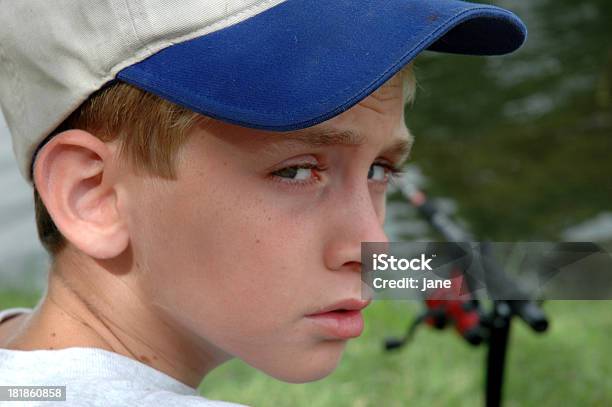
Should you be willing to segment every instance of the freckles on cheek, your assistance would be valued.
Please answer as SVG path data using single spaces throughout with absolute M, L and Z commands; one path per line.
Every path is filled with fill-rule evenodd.
M 312 254 L 308 252 L 309 242 L 296 234 L 296 222 L 286 219 L 264 207 L 259 212 L 245 218 L 234 232 L 228 230 L 224 238 L 232 242 L 217 253 L 219 257 L 215 263 L 226 265 L 226 272 L 222 277 L 221 284 L 242 300 L 245 306 L 255 306 L 259 312 L 278 313 L 280 307 L 294 296 L 301 277 L 300 267 L 312 261 Z
M 157 249 L 166 254 L 165 263 L 167 270 L 180 273 L 187 279 L 205 288 L 216 286 L 239 295 L 250 293 L 267 276 L 272 276 L 281 265 L 279 259 L 300 255 L 295 250 L 304 248 L 304 243 L 311 237 L 312 219 L 306 219 L 311 208 L 302 208 L 303 203 L 295 197 L 280 204 L 277 197 L 289 195 L 271 189 L 266 180 L 254 179 L 246 181 L 246 175 L 231 173 L 209 177 L 197 176 L 200 181 L 184 184 L 169 194 L 173 199 L 166 199 L 162 214 L 152 215 L 157 225 L 152 231 L 158 235 Z M 259 298 L 255 295 L 251 300 L 265 303 L 265 297 Z
M 205 329 L 204 335 L 218 335 L 219 340 L 229 343 L 236 343 L 241 341 L 240 337 L 248 338 L 247 342 L 265 344 L 281 329 L 296 319 L 296 312 L 292 305 L 295 299 L 296 287 L 291 277 L 292 271 L 283 256 L 280 257 L 274 241 L 265 241 L 257 239 L 243 242 L 242 250 L 217 251 L 215 260 L 209 263 L 201 272 L 207 276 L 201 280 L 199 305 L 192 310 L 201 323 L 201 329 Z

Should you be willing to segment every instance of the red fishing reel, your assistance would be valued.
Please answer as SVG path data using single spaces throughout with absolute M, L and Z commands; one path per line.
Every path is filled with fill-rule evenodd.
M 441 288 L 437 289 L 430 295 L 425 300 L 427 310 L 423 318 L 425 323 L 437 329 L 443 329 L 449 326 L 453 326 L 459 334 L 472 345 L 479 345 L 484 339 L 484 332 L 481 325 L 481 314 L 477 302 L 468 294 L 462 296 L 459 292 L 460 288 L 451 288 L 454 287 L 462 287 L 463 276 L 457 274 L 453 279 L 454 281 L 450 288 Z
M 410 326 L 404 337 L 400 338 L 388 338 L 385 342 L 385 348 L 388 350 L 400 348 L 412 338 L 417 327 L 423 322 L 432 327 L 440 330 L 451 326 L 469 343 L 475 346 L 481 344 L 485 338 L 486 332 L 483 326 L 482 316 L 477 301 L 468 293 L 461 295 L 461 287 L 463 287 L 463 275 L 457 272 L 452 279 L 451 288 L 438 288 L 427 296 L 424 301 L 426 309 Z

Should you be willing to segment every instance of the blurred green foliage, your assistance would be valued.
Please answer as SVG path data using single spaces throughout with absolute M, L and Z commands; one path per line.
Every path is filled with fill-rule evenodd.
M 0 310 L 8 308 L 20 307 L 31 308 L 35 306 L 40 298 L 42 294 L 34 292 L 26 292 L 10 290 L 0 290 Z
M 432 195 L 449 197 L 458 201 L 459 213 L 479 237 L 498 241 L 556 239 L 564 229 L 612 208 L 612 96 L 612 3 L 606 0 L 590 0 L 584 2 L 542 0 L 535 2 L 497 1 L 514 10 L 525 20 L 530 32 L 528 41 L 522 50 L 509 56 L 484 58 L 426 53 L 417 59 L 416 68 L 419 89 L 415 105 L 406 111 L 407 123 L 417 138 L 412 157 L 430 179 L 429 191 Z

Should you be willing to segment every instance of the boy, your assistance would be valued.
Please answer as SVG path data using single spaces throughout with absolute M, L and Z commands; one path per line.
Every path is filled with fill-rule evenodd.
M 409 62 L 423 50 L 490 55 L 510 52 L 521 46 L 527 33 L 519 18 L 503 9 L 451 0 L 372 0 L 324 2 L 247 0 L 161 2 L 157 0 L 91 2 L 31 0 L 18 2 L 3 0 L 0 9 L 0 96 L 22 174 L 34 187 L 39 235 L 52 260 L 47 291 L 35 310 L 7 310 L 0 317 L 0 379 L 4 385 L 66 385 L 66 405 L 230 405 L 198 397 L 196 389 L 206 373 L 234 356 L 278 379 L 296 383 L 320 379 L 334 370 L 347 340 L 359 336 L 364 326 L 360 312 L 369 302 L 361 298 L 360 242 L 387 241 L 383 229 L 386 184 L 407 156 L 412 139 L 404 123 L 404 104 L 414 91 Z

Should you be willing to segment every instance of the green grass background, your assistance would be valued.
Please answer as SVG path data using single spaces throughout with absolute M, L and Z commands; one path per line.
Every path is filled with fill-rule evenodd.
M 407 301 L 376 301 L 365 310 L 366 328 L 361 338 L 350 341 L 336 371 L 323 380 L 305 384 L 287 384 L 268 377 L 238 360 L 228 362 L 211 373 L 200 386 L 201 394 L 208 398 L 226 400 L 256 406 L 475 406 L 483 404 L 485 346 L 472 348 L 450 331 L 436 331 L 424 327 L 417 331 L 414 341 L 397 353 L 382 352 L 382 341 L 387 336 L 401 334 L 419 309 L 419 303 Z M 609 353 L 612 334 L 612 321 L 609 317 L 612 301 L 551 301 L 543 304 L 551 320 L 550 331 L 542 335 L 534 335 L 518 320 L 513 325 L 506 373 L 505 406 L 612 406 L 612 358 Z M 38 302 L 39 295 L 35 293 L 0 292 L 0 309 L 19 306 L 32 307 Z

